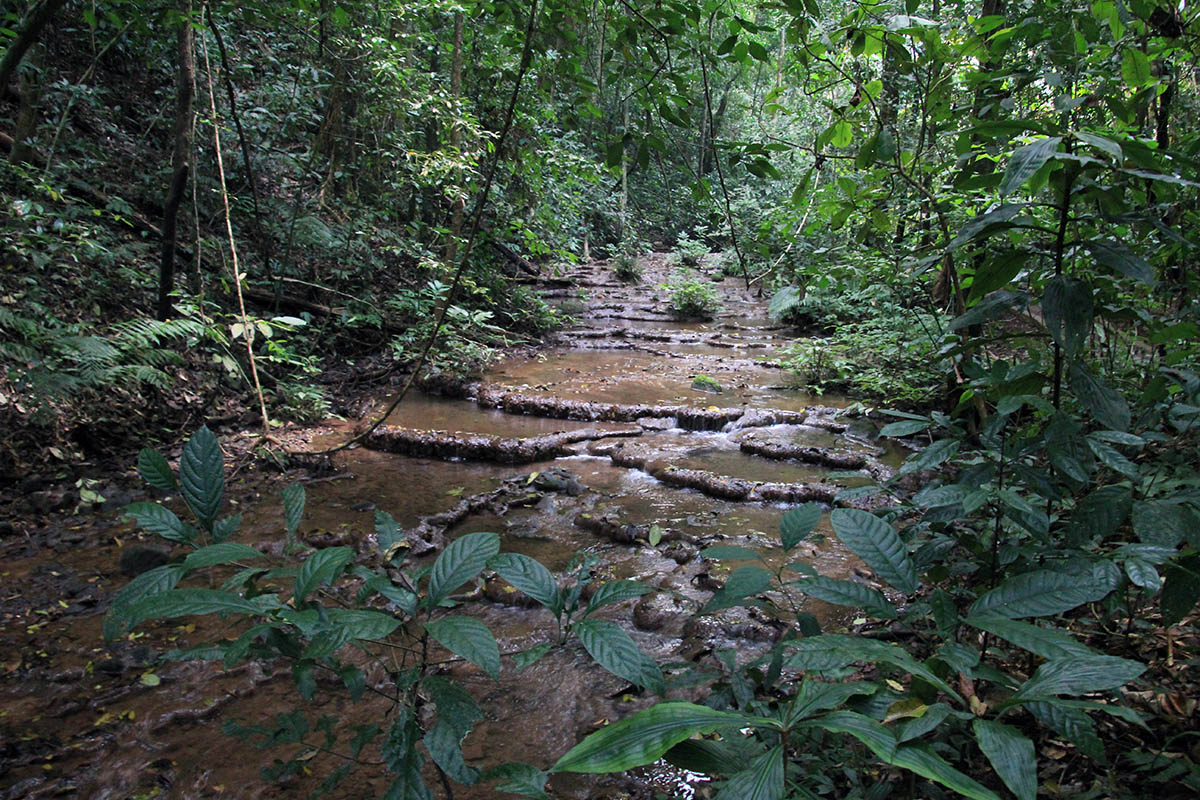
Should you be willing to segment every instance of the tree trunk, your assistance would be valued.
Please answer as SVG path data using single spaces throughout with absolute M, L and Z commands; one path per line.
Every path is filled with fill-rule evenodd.
M 456 158 L 462 160 L 462 127 L 458 118 L 462 113 L 462 80 L 463 58 L 462 52 L 464 13 L 460 10 L 455 13 L 452 46 L 451 84 L 450 90 L 456 109 L 456 117 L 453 121 L 450 133 L 450 144 Z M 454 198 L 450 229 L 446 244 L 445 261 L 447 268 L 453 268 L 457 256 L 458 240 L 461 234 L 464 219 L 466 187 L 462 186 L 460 195 Z M 460 169 L 458 173 L 460 182 L 464 173 Z
M 10 164 L 33 163 L 35 150 L 31 139 L 36 133 L 42 82 L 40 74 L 40 65 L 43 48 L 39 47 L 29 59 L 29 66 L 20 72 L 19 81 L 20 104 L 16 119 L 13 137 L 14 143 L 10 155 Z
M 176 87 L 176 107 L 171 177 L 164 205 L 163 234 L 157 315 L 164 320 L 170 317 L 172 310 L 170 296 L 174 286 L 178 212 L 185 193 L 191 158 L 191 119 L 193 112 L 193 92 L 194 76 L 192 10 L 191 0 L 180 0 L 179 8 L 183 18 L 178 34 L 178 65 Z
M 0 58 L 0 92 L 7 91 L 10 80 L 27 52 L 38 39 L 41 32 L 61 7 L 66 4 L 66 0 L 43 0 L 27 16 L 24 24 L 15 38 Z

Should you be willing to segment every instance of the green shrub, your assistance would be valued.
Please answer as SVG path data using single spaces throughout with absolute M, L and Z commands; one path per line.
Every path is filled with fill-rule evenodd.
M 664 285 L 662 288 L 670 292 L 670 310 L 675 317 L 681 319 L 711 319 L 722 307 L 715 289 L 708 283 L 692 279 L 688 279 Z
M 623 282 L 628 283 L 636 283 L 640 281 L 642 277 L 642 268 L 633 255 L 628 253 L 622 253 L 614 258 L 612 270 L 614 277 Z

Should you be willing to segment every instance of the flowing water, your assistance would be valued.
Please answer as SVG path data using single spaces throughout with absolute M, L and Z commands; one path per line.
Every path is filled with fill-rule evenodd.
M 547 290 L 549 301 L 577 303 L 585 291 L 587 311 L 549 347 L 495 364 L 484 378 L 485 388 L 457 399 L 416 394 L 406 397 L 387 424 L 426 435 L 420 457 L 361 447 L 337 454 L 335 479 L 310 483 L 302 534 L 309 544 L 370 548 L 376 510 L 386 511 L 407 529 L 474 496 L 520 485 L 539 490 L 529 501 L 471 514 L 435 532 L 439 538 L 488 529 L 500 533 L 503 549 L 534 556 L 553 571 L 564 571 L 578 552 L 596 556 L 599 579 L 633 578 L 661 590 L 644 601 L 609 607 L 603 616 L 625 626 L 644 651 L 663 662 L 704 659 L 720 648 L 734 648 L 743 661 L 763 652 L 780 630 L 768 620 L 738 610 L 701 618 L 695 614 L 730 566 L 698 557 L 705 546 L 731 543 L 758 550 L 769 565 L 779 566 L 778 521 L 790 504 L 771 499 L 803 486 L 832 493 L 863 481 L 821 461 L 833 452 L 877 477 L 894 468 L 897 458 L 835 416 L 850 399 L 799 393 L 776 361 L 790 336 L 764 317 L 764 303 L 729 279 L 717 285 L 725 308 L 711 323 L 675 323 L 655 288 L 668 274 L 658 256 L 649 260 L 643 286 L 616 284 L 602 265 L 578 267 L 573 289 Z M 292 708 L 295 696 L 289 673 L 251 665 L 225 672 L 201 663 L 152 666 L 153 652 L 132 642 L 115 654 L 105 650 L 99 632 L 105 602 L 125 580 L 112 568 L 132 532 L 105 521 L 86 530 L 87 541 L 60 536 L 54 550 L 11 560 L 3 579 L 30 609 L 45 608 L 44 625 L 26 615 L 5 637 L 0 725 L 0 797 L 291 797 L 314 787 L 316 779 L 302 774 L 279 786 L 261 783 L 256 774 L 276 756 L 221 734 L 221 722 L 235 717 L 260 723 Z M 468 762 L 483 767 L 516 760 L 547 767 L 591 730 L 653 701 L 597 667 L 577 645 L 557 649 L 522 673 L 508 667 L 495 683 L 473 668 L 451 663 L 442 668 L 466 684 L 486 714 L 463 746 Z M 546 611 L 506 602 L 502 589 L 470 598 L 460 609 L 488 623 L 506 654 L 552 639 L 555 625 Z M 559 797 L 645 797 L 649 787 L 689 795 L 681 774 L 653 768 L 628 778 L 554 777 Z M 351 705 L 341 692 L 320 690 L 311 711 L 334 716 L 341 730 L 371 721 L 386 727 L 387 702 L 379 697 Z M 858 566 L 826 529 L 794 551 L 827 576 L 853 576 Z M 258 505 L 250 489 L 242 541 L 276 541 L 282 524 L 275 500 Z M 156 626 L 156 633 L 182 643 L 227 635 L 219 620 Z M 534 460 L 512 456 L 522 445 L 561 431 L 583 437 Z M 386 784 L 378 769 L 368 767 L 334 794 L 351 798 L 381 792 Z M 848 622 L 843 610 L 808 601 L 804 607 L 833 629 Z M 539 488 L 534 473 L 569 482 L 569 491 Z M 796 449 L 795 458 L 757 455 L 763 445 Z M 720 383 L 719 394 L 692 387 L 698 374 Z M 488 789 L 455 789 L 455 798 L 492 798 Z M 350 426 L 335 426 L 315 446 L 341 440 Z M 486 445 L 466 458 L 459 441 L 471 438 Z M 332 770 L 337 761 L 314 757 L 314 770 Z M 654 547 L 644 533 L 652 525 L 665 534 Z M 697 475 L 688 489 L 670 476 Z M 709 414 L 697 423 L 688 410 Z

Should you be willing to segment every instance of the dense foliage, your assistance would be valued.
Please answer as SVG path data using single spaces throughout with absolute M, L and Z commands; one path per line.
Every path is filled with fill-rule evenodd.
M 913 797 L 947 790 L 973 797 L 1052 791 L 1036 760 L 1053 736 L 1074 745 L 1096 766 L 1072 766 L 1081 796 L 1138 797 L 1155 780 L 1174 792 L 1197 791 L 1197 762 L 1166 715 L 1149 721 L 1120 702 L 1120 689 L 1135 679 L 1154 692 L 1172 631 L 1193 630 L 1200 587 L 1200 371 L 1197 364 L 1197 24 L 1193 8 L 1160 0 L 900 2 L 674 0 L 615 4 L 472 2 L 114 2 L 97 6 L 48 1 L 3 6 L 3 127 L 0 394 L 5 479 L 14 480 L 49 454 L 66 462 L 134 437 L 130 425 L 158 428 L 191 421 L 176 409 L 248 394 L 260 378 L 274 417 L 320 418 L 330 405 L 310 376 L 366 354 L 411 369 L 431 336 L 441 334 L 428 370 L 478 370 L 496 346 L 539 335 L 562 318 L 521 286 L 521 276 L 578 257 L 628 255 L 637 241 L 675 250 L 682 270 L 721 250 L 720 271 L 775 294 L 772 312 L 798 332 L 788 363 L 803 384 L 844 388 L 911 411 L 882 432 L 927 444 L 890 484 L 851 491 L 890 493 L 896 504 L 878 515 L 833 510 L 833 529 L 889 586 L 888 594 L 810 574 L 806 565 L 740 567 L 722 602 L 764 604 L 793 631 L 762 664 L 728 663 L 705 707 L 664 704 L 602 732 L 561 761 L 558 769 L 619 770 L 665 756 L 724 779 L 723 797 L 886 796 L 867 776 L 901 769 Z M 243 605 L 213 606 L 215 595 L 171 595 L 187 609 L 264 616 L 291 648 L 338 638 L 327 619 L 234 586 Z M 897 643 L 841 637 L 808 629 L 783 599 L 794 592 L 854 605 Z M 373 583 L 442 643 L 459 642 L 415 577 L 403 594 L 384 581 Z M 710 290 L 689 273 L 668 291 L 680 316 L 712 313 Z M 411 714 L 392 730 L 400 773 L 417 744 Z M 141 524 L 203 544 L 195 530 L 143 508 Z M 449 721 L 436 740 L 449 764 L 465 732 Z M 202 526 L 220 548 L 212 497 L 197 499 Z M 314 587 L 349 573 L 333 562 L 309 566 Z M 146 599 L 124 610 L 126 623 L 166 612 Z M 784 516 L 784 551 L 808 529 Z M 641 686 L 659 672 L 630 655 Z

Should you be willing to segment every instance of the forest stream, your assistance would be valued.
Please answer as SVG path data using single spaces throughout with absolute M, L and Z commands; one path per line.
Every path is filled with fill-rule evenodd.
M 724 308 L 711 322 L 675 322 L 659 287 L 672 273 L 662 255 L 644 257 L 642 285 L 621 284 L 603 264 L 582 265 L 539 286 L 546 301 L 565 307 L 577 321 L 548 343 L 493 364 L 481 383 L 450 388 L 451 397 L 412 393 L 364 446 L 336 454 L 333 474 L 308 481 L 306 514 L 299 534 L 310 546 L 350 545 L 361 553 L 374 547 L 375 511 L 387 511 L 411 535 L 413 561 L 428 561 L 448 539 L 474 530 L 499 532 L 503 549 L 535 557 L 557 574 L 581 551 L 595 556 L 600 579 L 632 578 L 662 590 L 604 610 L 660 663 L 699 659 L 731 647 L 742 661 L 766 649 L 781 631 L 771 621 L 741 609 L 697 616 L 729 567 L 698 555 L 714 543 L 749 547 L 777 560 L 778 523 L 783 511 L 807 500 L 830 504 L 841 489 L 892 475 L 905 453 L 880 447 L 867 424 L 838 415 L 853 399 L 799 393 L 775 358 L 793 334 L 767 319 L 766 303 L 734 277 L 713 283 Z M 107 602 L 138 568 L 128 562 L 138 534 L 114 511 L 70 518 L 26 536 L 4 539 L 0 715 L 0 797 L 292 797 L 311 791 L 337 760 L 315 757 L 311 776 L 299 775 L 277 785 L 261 781 L 258 771 L 278 755 L 222 734 L 223 721 L 263 722 L 294 707 L 295 687 L 287 669 L 155 661 L 155 650 L 226 635 L 215 618 L 173 620 L 139 628 L 150 635 L 106 648 L 100 631 Z M 603 670 L 575 644 L 552 651 L 523 672 L 506 665 L 498 683 L 460 663 L 445 667 L 468 686 L 486 715 L 463 744 L 467 762 L 481 767 L 518 759 L 546 768 L 588 732 L 650 704 L 653 698 Z M 554 636 L 551 616 L 495 578 L 462 599 L 464 608 L 490 625 L 504 654 L 525 649 Z M 550 787 L 561 798 L 649 796 L 650 789 L 691 796 L 682 774 L 650 768 L 630 777 L 555 776 Z M 238 487 L 231 492 L 247 515 L 237 540 L 266 549 L 280 547 L 281 516 L 276 487 Z M 871 579 L 870 574 L 831 537 L 818 536 L 793 551 L 826 576 Z M 384 713 L 370 694 L 354 705 L 341 693 L 318 690 L 312 709 L 349 724 Z M 336 791 L 339 797 L 382 792 L 389 779 L 364 767 Z M 832 631 L 853 624 L 844 611 L 810 600 L 804 609 Z M 311 439 L 315 450 L 347 438 L 353 424 L 333 421 Z M 455 787 L 455 798 L 493 798 L 494 789 Z

